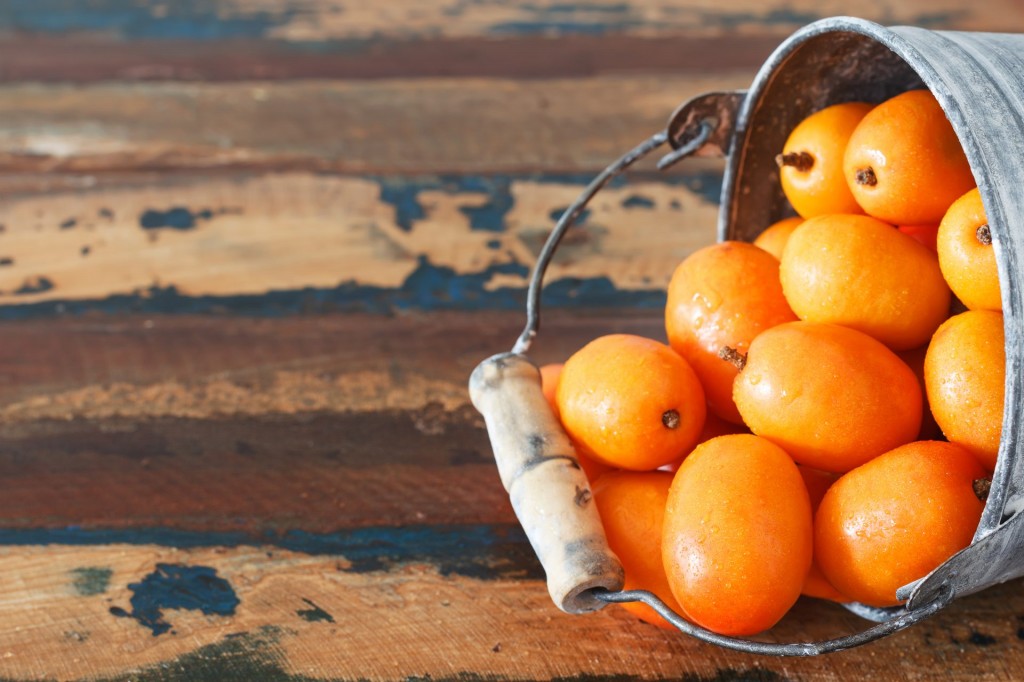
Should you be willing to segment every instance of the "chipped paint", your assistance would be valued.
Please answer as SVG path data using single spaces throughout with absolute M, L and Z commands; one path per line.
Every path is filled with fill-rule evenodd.
M 154 637 L 171 631 L 171 625 L 164 617 L 164 610 L 197 610 L 206 615 L 228 616 L 233 614 L 240 601 L 228 581 L 218 575 L 215 569 L 204 566 L 189 566 L 176 564 L 158 563 L 153 572 L 145 576 L 141 582 L 129 584 L 128 589 L 132 591 L 130 612 L 118 606 L 109 607 L 113 616 L 133 618 L 152 631 Z
M 457 575 L 484 580 L 516 578 L 540 579 L 544 574 L 519 524 L 452 524 L 447 525 L 353 528 L 330 533 L 315 533 L 299 530 L 253 534 L 238 532 L 205 532 L 165 528 L 90 529 L 78 528 L 32 529 L 0 529 L 0 546 L 49 545 L 91 546 L 108 545 L 138 545 L 190 549 L 228 547 L 274 547 L 311 556 L 336 556 L 345 560 L 345 570 L 360 573 L 387 571 L 404 564 L 427 563 L 434 565 L 441 576 Z M 160 564 L 140 582 L 128 586 L 133 592 L 131 611 L 115 605 L 117 616 L 134 618 L 158 635 L 171 628 L 162 616 L 163 609 L 173 608 L 201 608 L 204 604 L 213 613 L 227 615 L 237 606 L 237 599 L 230 585 L 210 567 Z
M 296 615 L 308 622 L 321 622 L 334 623 L 335 619 L 332 615 L 320 607 L 311 600 L 303 597 L 302 601 L 307 604 L 310 608 L 296 611 Z
M 15 199 L 0 205 L 0 219 L 8 227 L 3 244 L 12 263 L 0 270 L 0 319 L 90 312 L 234 313 L 271 316 L 312 312 L 519 309 L 523 304 L 529 269 L 553 224 L 551 213 L 569 204 L 590 178 L 589 174 L 459 175 L 354 178 L 295 174 L 177 184 L 145 191 L 100 189 L 85 193 Z M 664 289 L 673 268 L 691 251 L 713 240 L 719 177 L 712 172 L 615 179 L 589 209 L 589 224 L 568 234 L 548 272 L 544 302 L 553 307 L 656 307 L 664 303 Z M 83 245 L 80 230 L 61 230 L 48 221 L 52 212 L 66 217 L 70 207 L 77 216 L 104 215 L 89 227 L 89 243 Z M 676 199 L 688 225 L 677 226 L 678 214 L 670 209 L 640 211 L 623 205 L 632 196 L 644 196 L 664 207 Z M 231 207 L 211 205 L 211 196 L 230 196 Z
M 108 567 L 79 567 L 71 571 L 72 581 L 72 587 L 79 596 L 93 596 L 104 594 L 108 588 L 114 571 Z
M 210 220 L 214 214 L 209 208 L 196 211 L 192 211 L 185 207 L 178 206 L 164 210 L 148 209 L 139 216 L 139 226 L 143 229 L 150 230 L 167 228 L 177 230 L 189 230 L 195 228 L 199 221 Z

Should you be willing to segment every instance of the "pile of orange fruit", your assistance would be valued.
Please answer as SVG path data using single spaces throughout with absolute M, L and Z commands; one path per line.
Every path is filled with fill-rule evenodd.
M 905 92 L 878 105 L 856 102 L 832 105 L 811 115 L 793 129 L 777 159 L 782 189 L 797 215 L 765 228 L 753 244 L 727 241 L 696 251 L 679 265 L 670 281 L 665 319 L 668 343 L 621 333 L 597 338 L 561 364 L 542 367 L 544 393 L 577 449 L 611 546 L 625 567 L 626 589 L 649 589 L 684 617 L 719 634 L 750 635 L 772 627 L 802 595 L 882 607 L 898 605 L 897 588 L 921 578 L 970 542 L 981 516 L 1001 433 L 1005 365 L 1000 289 L 990 230 L 968 161 L 939 104 L 927 90 Z M 668 625 L 644 604 L 624 605 L 647 622 Z

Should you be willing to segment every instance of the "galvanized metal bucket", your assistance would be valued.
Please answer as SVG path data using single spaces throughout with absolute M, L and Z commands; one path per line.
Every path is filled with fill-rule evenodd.
M 549 592 L 558 607 L 574 613 L 597 609 L 608 602 L 645 601 L 689 635 L 733 649 L 773 655 L 815 655 L 860 645 L 904 628 L 940 610 L 957 597 L 1024 575 L 1024 402 L 1024 229 L 1024 35 L 932 31 L 913 27 L 885 27 L 861 19 L 838 17 L 812 23 L 783 42 L 760 69 L 749 91 L 705 94 L 681 106 L 671 117 L 667 130 L 637 147 L 601 174 L 557 225 L 537 262 L 528 297 L 528 324 L 511 352 L 488 358 L 474 372 L 469 384 L 473 402 L 484 415 L 501 477 L 534 548 L 547 572 Z M 811 112 L 844 101 L 880 102 L 908 89 L 930 88 L 957 132 L 978 184 L 993 238 L 1002 292 L 1006 342 L 1006 383 L 1003 426 L 999 456 L 987 502 L 972 543 L 929 574 L 897 591 L 906 606 L 884 610 L 854 605 L 850 609 L 881 623 L 861 633 L 825 642 L 774 644 L 715 635 L 674 615 L 654 596 L 642 591 L 621 592 L 621 567 L 608 547 L 570 443 L 541 395 L 539 373 L 524 355 L 539 327 L 540 290 L 544 271 L 560 239 L 588 201 L 608 179 L 666 141 L 675 149 L 660 165 L 667 166 L 690 154 L 727 156 L 718 227 L 719 239 L 753 240 L 768 224 L 787 216 L 788 206 L 779 184 L 775 159 L 791 129 Z

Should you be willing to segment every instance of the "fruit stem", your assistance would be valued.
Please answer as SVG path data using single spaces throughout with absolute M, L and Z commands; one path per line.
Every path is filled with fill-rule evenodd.
M 664 426 L 670 429 L 677 429 L 681 421 L 679 412 L 673 408 L 664 412 L 662 416 L 662 422 Z
M 977 240 L 983 245 L 992 245 L 992 240 L 991 231 L 989 226 L 987 223 L 977 227 L 976 236 Z
M 860 185 L 874 186 L 877 185 L 877 178 L 873 168 L 870 166 L 864 169 L 858 169 L 855 176 L 856 182 Z
M 774 159 L 780 168 L 784 166 L 795 168 L 798 172 L 805 172 L 811 169 L 814 164 L 814 158 L 805 150 L 800 152 L 793 152 L 777 155 Z
M 983 478 L 975 479 L 972 484 L 973 490 L 978 499 L 983 502 L 987 500 L 991 486 L 991 479 Z
M 718 353 L 719 358 L 733 364 L 739 372 L 744 370 L 747 360 L 747 356 L 734 348 L 725 345 Z

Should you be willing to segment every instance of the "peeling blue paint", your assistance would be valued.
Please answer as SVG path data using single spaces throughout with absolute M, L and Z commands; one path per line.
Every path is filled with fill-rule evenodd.
M 52 280 L 45 276 L 29 277 L 14 291 L 14 295 L 24 295 L 42 293 L 54 289 L 55 286 Z
M 639 195 L 631 195 L 622 201 L 622 207 L 627 208 L 634 208 L 653 209 L 656 205 L 652 199 Z
M 453 196 L 468 194 L 485 194 L 485 203 L 481 206 L 461 206 L 459 210 L 468 217 L 471 229 L 495 232 L 506 231 L 506 215 L 515 206 L 511 188 L 516 181 L 576 186 L 581 190 L 594 178 L 590 173 L 562 173 L 558 174 L 498 174 L 486 176 L 460 175 L 419 176 L 399 178 L 391 177 L 370 177 L 378 184 L 381 200 L 394 208 L 396 225 L 405 232 L 413 230 L 416 222 L 426 218 L 426 210 L 420 202 L 420 194 L 425 191 L 441 191 Z M 683 186 L 710 203 L 717 204 L 721 193 L 722 177 L 712 171 L 699 173 L 663 175 L 656 176 L 658 183 L 670 186 Z M 628 187 L 631 181 L 650 182 L 650 177 L 639 175 L 614 177 L 607 185 L 612 188 Z M 556 222 L 565 208 L 550 211 L 551 220 Z M 588 208 L 580 222 L 585 221 L 590 212 Z
M 564 206 L 551 210 L 549 213 L 549 217 L 552 221 L 553 224 L 558 222 L 569 206 Z M 587 222 L 591 214 L 591 209 L 587 208 L 580 212 L 574 224 L 575 225 L 582 225 Z
M 501 253 L 502 239 L 488 239 L 480 253 L 501 262 L 492 261 L 471 272 L 456 272 L 453 268 L 431 262 L 425 255 L 418 255 L 415 267 L 398 287 L 382 287 L 346 280 L 333 287 L 278 290 L 263 293 L 215 296 L 182 294 L 174 285 L 145 287 L 131 292 L 92 300 L 61 300 L 0 306 L 0 320 L 90 313 L 233 314 L 269 317 L 310 313 L 353 312 L 390 313 L 407 310 L 521 310 L 525 302 L 526 281 L 517 286 L 492 286 L 495 278 L 504 274 L 525 278 L 530 270 L 510 253 Z M 563 185 L 579 191 L 592 179 L 589 173 L 477 176 L 442 175 L 395 178 L 371 176 L 378 184 L 382 199 L 395 208 L 397 224 L 404 230 L 416 229 L 416 223 L 427 216 L 420 199 L 422 192 L 430 190 L 456 195 L 485 196 L 484 206 L 463 206 L 472 229 L 499 234 L 506 229 L 506 216 L 514 203 L 511 186 L 518 181 Z M 655 288 L 619 289 L 606 277 L 590 279 L 548 280 L 543 296 L 545 307 L 600 308 L 626 307 L 655 309 L 664 305 L 665 291 Z M 721 186 L 720 174 L 709 172 L 649 176 L 615 177 L 608 186 L 627 189 L 631 182 L 657 182 L 668 187 L 684 187 L 711 204 L 717 202 Z M 199 220 L 208 220 L 224 213 L 239 213 L 239 209 L 193 209 L 174 207 L 143 212 L 138 219 L 143 230 L 193 229 Z M 54 281 L 43 276 L 27 279 L 17 293 L 40 293 L 54 288 Z M 553 227 L 561 208 L 549 216 Z M 627 198 L 625 202 L 636 204 L 638 200 Z M 89 254 L 88 246 L 80 253 Z
M 200 220 L 210 220 L 214 214 L 212 210 L 206 209 L 194 212 L 185 207 L 173 207 L 165 210 L 148 209 L 141 214 L 139 220 L 140 227 L 147 230 L 167 228 L 177 230 L 187 230 L 194 229 Z
M 130 617 L 151 630 L 155 637 L 170 631 L 172 625 L 164 619 L 163 611 L 173 609 L 199 610 L 206 615 L 233 615 L 240 601 L 228 581 L 218 576 L 215 569 L 204 566 L 190 566 L 175 564 L 158 563 L 154 572 L 145 576 L 141 582 L 127 585 L 133 593 L 130 601 L 132 608 L 130 612 L 115 606 L 110 608 L 110 613 L 118 617 Z
M 356 572 L 382 571 L 406 563 L 430 563 L 436 565 L 441 575 L 456 575 L 485 579 L 516 577 L 543 579 L 543 572 L 520 525 L 511 524 L 453 524 L 388 527 L 366 527 L 321 533 L 293 530 L 281 533 L 207 532 L 162 528 L 106 529 L 59 528 L 53 529 L 0 529 L 0 546 L 30 546 L 60 545 L 89 546 L 122 544 L 135 545 L 153 545 L 186 549 L 214 547 L 255 547 L 270 546 L 314 556 L 336 556 L 345 558 L 344 570 Z M 154 623 L 152 604 L 156 601 L 151 585 L 162 590 L 182 580 L 186 587 L 198 581 L 200 594 L 208 594 L 215 576 L 159 570 L 142 591 L 147 593 L 139 608 L 150 624 Z M 219 604 L 230 604 L 229 586 L 216 587 Z M 124 616 L 135 617 L 123 608 Z
M 139 313 L 177 314 L 235 314 L 273 317 L 285 315 L 336 312 L 388 313 L 403 310 L 520 310 L 524 306 L 526 288 L 504 286 L 488 289 L 487 285 L 498 274 L 509 274 L 525 277 L 529 270 L 526 266 L 515 262 L 495 264 L 473 273 L 457 273 L 450 267 L 434 265 L 424 256 L 420 256 L 417 266 L 399 288 L 386 288 L 347 281 L 334 288 L 324 289 L 309 288 L 247 295 L 219 296 L 191 296 L 180 293 L 175 286 L 153 287 L 130 294 L 117 295 L 98 300 L 51 301 L 0 307 L 0 320 L 9 320 L 100 312 L 110 314 Z M 664 289 L 625 290 L 617 288 L 606 276 L 591 279 L 569 278 L 551 281 L 545 286 L 542 299 L 546 307 L 601 308 L 625 307 L 651 309 L 663 308 L 666 298 Z
M 488 197 L 482 206 L 463 206 L 458 209 L 468 217 L 471 229 L 494 232 L 503 232 L 506 228 L 505 217 L 514 205 L 514 199 L 510 190 L 512 179 L 507 176 L 498 175 L 493 177 L 475 176 L 464 177 L 460 187 L 460 191 L 483 192 Z

